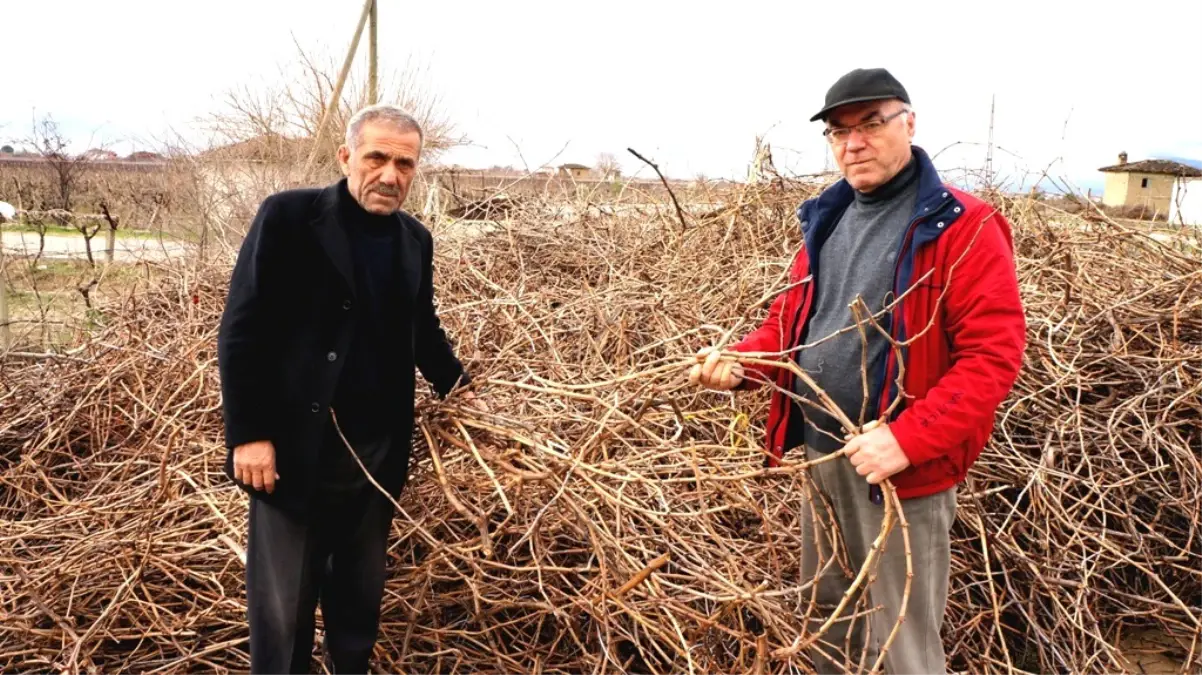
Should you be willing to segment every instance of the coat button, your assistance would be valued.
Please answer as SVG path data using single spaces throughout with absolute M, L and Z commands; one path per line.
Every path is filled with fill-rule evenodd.
M 330 351 L 327 355 L 327 359 L 329 362 L 333 362 L 337 360 L 337 355 L 335 351 Z
M 342 309 L 344 310 L 348 310 L 351 308 L 352 304 L 350 300 L 344 300 L 342 304 Z
M 319 403 L 315 402 L 314 401 L 311 405 L 311 412 L 316 413 L 320 412 L 321 407 Z

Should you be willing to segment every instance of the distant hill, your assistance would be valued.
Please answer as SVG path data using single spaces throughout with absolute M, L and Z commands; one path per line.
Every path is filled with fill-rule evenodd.
M 1202 159 L 1196 159 L 1174 156 L 1159 156 L 1155 159 L 1160 159 L 1174 161 L 1188 165 L 1197 168 L 1202 169 Z

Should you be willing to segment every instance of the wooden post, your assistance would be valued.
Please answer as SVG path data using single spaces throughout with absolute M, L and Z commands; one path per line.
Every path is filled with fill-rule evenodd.
M 368 94 L 369 98 L 368 105 L 375 105 L 378 101 L 378 54 L 377 47 L 378 13 L 376 0 L 372 0 L 369 21 L 369 66 L 368 83 L 369 87 Z
M 366 0 L 362 13 L 342 67 L 329 101 L 318 127 L 314 146 L 305 165 L 302 177 L 304 181 L 308 182 L 313 162 L 321 149 L 321 144 L 324 139 L 326 129 L 329 121 L 339 104 L 341 93 L 344 86 L 364 28 L 376 0 Z
M 115 235 L 116 231 L 111 226 L 106 229 L 106 237 L 105 256 L 106 262 L 111 264 L 114 260 L 115 244 Z

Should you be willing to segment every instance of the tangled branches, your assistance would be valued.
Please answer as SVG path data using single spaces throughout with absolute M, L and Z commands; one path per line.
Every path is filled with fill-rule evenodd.
M 597 213 L 584 209 L 570 221 L 513 213 L 512 225 L 465 238 L 437 231 L 440 310 L 494 413 L 425 398 L 419 405 L 413 474 L 399 505 L 377 661 L 387 671 L 792 672 L 807 669 L 805 649 L 835 615 L 815 603 L 812 579 L 800 572 L 801 520 L 816 498 L 803 463 L 764 469 L 761 444 L 765 397 L 696 392 L 683 378 L 695 350 L 753 322 L 799 241 L 791 211 L 804 194 L 778 185 L 750 188 L 732 205 L 694 216 L 683 232 L 667 210 Z M 1029 214 L 1014 224 L 1030 346 L 1019 384 L 999 415 L 998 432 L 961 492 L 945 643 L 953 666 L 977 672 L 1116 671 L 1130 667 L 1119 647 L 1126 632 L 1155 628 L 1179 643 L 1182 672 L 1198 666 L 1202 612 L 1201 473 L 1196 452 L 1202 432 L 1198 253 L 1109 225 L 1070 219 L 1048 224 Z M 245 501 L 221 476 L 220 417 L 213 347 L 227 270 L 217 269 L 131 297 L 102 332 L 65 358 L 4 363 L 0 383 L 0 668 L 8 670 L 239 670 L 247 664 L 242 574 Z M 904 503 L 889 501 L 896 525 L 880 534 L 885 547 L 903 546 Z M 864 602 L 841 608 L 840 619 L 875 610 Z M 866 671 L 875 665 L 854 653 L 840 655 Z M 847 572 L 871 583 L 871 566 Z

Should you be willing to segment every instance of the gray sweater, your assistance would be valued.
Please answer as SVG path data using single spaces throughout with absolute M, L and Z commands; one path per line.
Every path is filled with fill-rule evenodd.
M 815 299 L 804 342 L 813 346 L 799 350 L 797 362 L 855 423 L 872 419 L 876 412 L 876 401 L 865 399 L 862 373 L 863 341 L 856 328 L 815 346 L 819 340 L 854 324 L 849 306 L 858 294 L 874 314 L 882 309 L 891 293 L 897 254 L 914 210 L 918 186 L 916 161 L 912 159 L 905 169 L 887 183 L 870 193 L 856 192 L 855 198 L 821 247 L 815 282 Z M 845 432 L 835 418 L 810 406 L 801 405 L 805 418 L 804 443 L 811 448 L 824 453 L 839 449 L 844 444 L 818 431 L 823 430 L 842 440 Z M 889 350 L 889 342 L 877 331 L 866 323 L 869 399 L 878 391 L 880 367 Z M 818 402 L 807 385 L 796 379 L 796 393 Z

